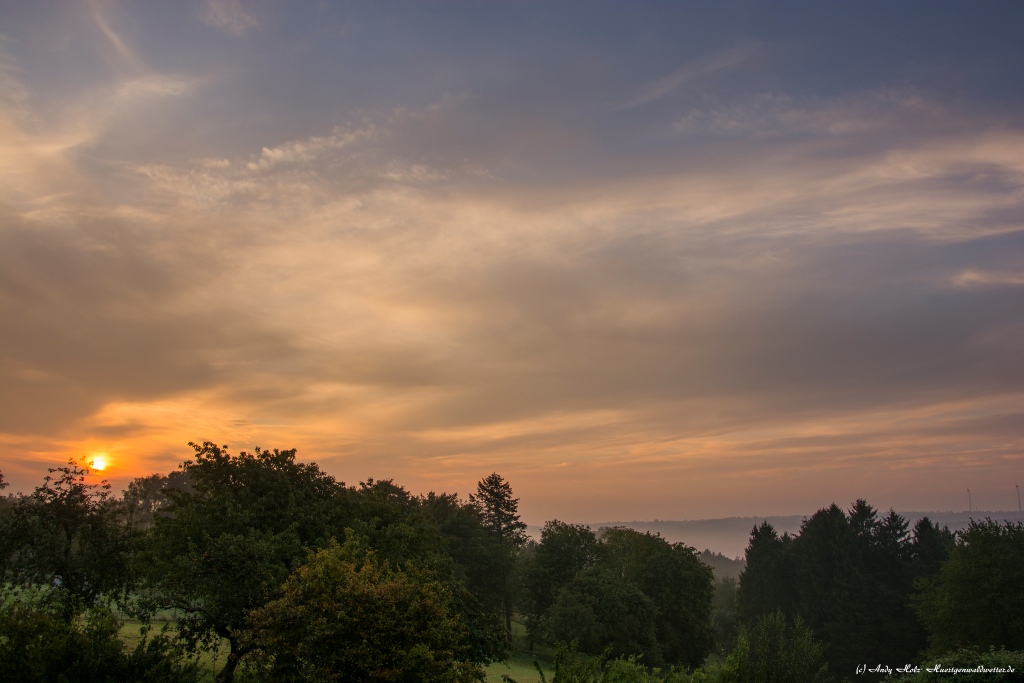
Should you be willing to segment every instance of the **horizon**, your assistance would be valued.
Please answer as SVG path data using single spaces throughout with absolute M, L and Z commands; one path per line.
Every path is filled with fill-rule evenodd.
M 389 478 L 412 492 L 468 492 L 491 471 L 507 478 L 529 523 L 553 519 L 706 519 L 791 515 L 829 501 L 867 500 L 879 509 L 1017 508 L 1016 483 L 1024 483 L 1024 291 L 1024 4 L 855 4 L 532 2 L 273 3 L 266 0 L 200 0 L 182 3 L 91 1 L 78 3 L 10 3 L 0 9 L 0 467 L 12 491 L 32 491 L 50 466 L 104 460 L 103 478 L 122 488 L 133 477 L 169 472 L 190 455 L 187 442 L 210 439 L 238 450 L 291 448 L 342 482 Z

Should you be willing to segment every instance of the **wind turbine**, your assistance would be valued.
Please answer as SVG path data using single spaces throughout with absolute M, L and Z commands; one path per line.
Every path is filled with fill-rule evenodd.
M 1018 511 L 1021 512 L 1021 505 L 1020 488 L 1019 484 L 1015 484 L 1018 500 Z
M 970 489 L 969 488 L 967 489 L 969 501 L 969 512 L 973 512 Z

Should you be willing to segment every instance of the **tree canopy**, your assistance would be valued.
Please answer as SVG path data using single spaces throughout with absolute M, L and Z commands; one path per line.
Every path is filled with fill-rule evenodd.
M 9 518 L 4 528 L 5 543 L 4 580 L 25 586 L 34 585 L 50 586 L 65 601 L 64 617 L 70 620 L 77 612 L 76 602 L 92 607 L 102 595 L 125 588 L 130 580 L 131 532 L 119 521 L 120 509 L 110 494 L 110 486 L 105 481 L 96 485 L 86 481 L 91 470 L 70 460 L 67 466 L 51 468 L 43 483 L 29 495 L 18 499 L 8 512 Z
M 1024 651 L 1024 523 L 1001 524 L 989 518 L 981 521 L 972 521 L 968 528 L 958 534 L 948 560 L 932 579 L 921 582 L 922 592 L 917 602 L 917 610 L 931 633 L 931 644 L 936 653 L 970 645 L 977 649 L 1001 648 Z
M 147 599 L 152 606 L 179 610 L 179 633 L 193 647 L 224 637 L 229 643 L 229 656 L 217 680 L 230 681 L 239 660 L 252 649 L 240 634 L 249 626 L 248 613 L 278 596 L 281 584 L 305 557 L 304 546 L 324 545 L 330 537 L 333 506 L 337 483 L 314 464 L 296 463 L 294 450 L 260 450 L 231 455 L 227 448 L 206 441 L 202 445 L 192 444 L 196 458 L 181 465 L 189 478 L 189 487 L 165 492 L 171 502 L 157 515 L 142 564 L 146 570 Z
M 281 596 L 254 611 L 251 616 L 251 643 L 261 652 L 264 670 L 276 681 L 420 681 L 424 683 L 468 683 L 479 679 L 483 673 L 466 644 L 466 630 L 450 590 L 436 575 L 410 564 L 396 569 L 369 550 L 356 538 L 350 538 L 343 546 L 334 541 L 308 558 L 284 583 Z
M 1023 649 L 1024 525 L 983 520 L 954 535 L 924 517 L 911 526 L 893 510 L 882 515 L 862 499 L 845 511 L 834 504 L 805 519 L 798 534 L 779 536 L 768 522 L 753 527 L 740 580 L 713 581 L 712 570 L 691 547 L 627 528 L 592 529 L 552 519 L 542 528 L 539 542 L 528 541 L 510 485 L 496 472 L 482 479 L 467 501 L 449 493 L 414 495 L 392 480 L 368 480 L 350 488 L 287 449 L 232 453 L 225 447 L 204 441 L 175 473 L 136 478 L 118 500 L 81 464 L 55 468 L 31 494 L 4 497 L 0 510 L 0 655 L 15 658 L 4 672 L 25 680 L 51 680 L 63 660 L 80 680 L 101 680 L 103 668 L 134 680 L 188 680 L 194 671 L 184 658 L 226 642 L 229 651 L 216 680 L 231 681 L 240 663 L 260 680 L 470 681 L 510 650 L 512 615 L 525 620 L 530 641 L 561 647 L 555 680 L 711 682 L 821 680 L 824 660 L 834 677 L 844 677 L 865 661 L 918 662 L 930 642 L 932 654 L 1001 648 Z M 173 610 L 175 636 L 144 637 L 134 650 L 119 638 L 114 604 L 142 618 L 158 609 Z M 1012 651 L 993 660 L 1018 661 Z

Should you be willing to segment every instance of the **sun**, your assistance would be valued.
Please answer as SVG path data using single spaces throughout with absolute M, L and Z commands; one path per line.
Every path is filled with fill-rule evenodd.
M 103 471 L 108 465 L 107 459 L 105 455 L 97 454 L 91 460 L 89 464 L 91 469 L 98 471 Z

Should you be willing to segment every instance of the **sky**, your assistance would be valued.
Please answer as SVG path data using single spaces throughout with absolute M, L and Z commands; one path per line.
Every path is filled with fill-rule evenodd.
M 0 1 L 0 464 L 11 491 L 29 491 L 68 459 L 107 463 L 102 475 L 120 488 L 132 477 L 171 471 L 192 453 L 187 442 L 212 441 L 238 449 L 291 448 L 345 483 L 391 478 L 413 492 L 468 492 L 495 470 L 511 483 L 525 521 L 598 521 L 801 514 L 864 497 L 879 509 L 942 510 L 974 510 L 1017 510 L 1015 483 L 1024 483 L 1024 6 L 1010 2 L 542 2 L 538 1 L 280 2 L 264 0 L 20 2 Z

